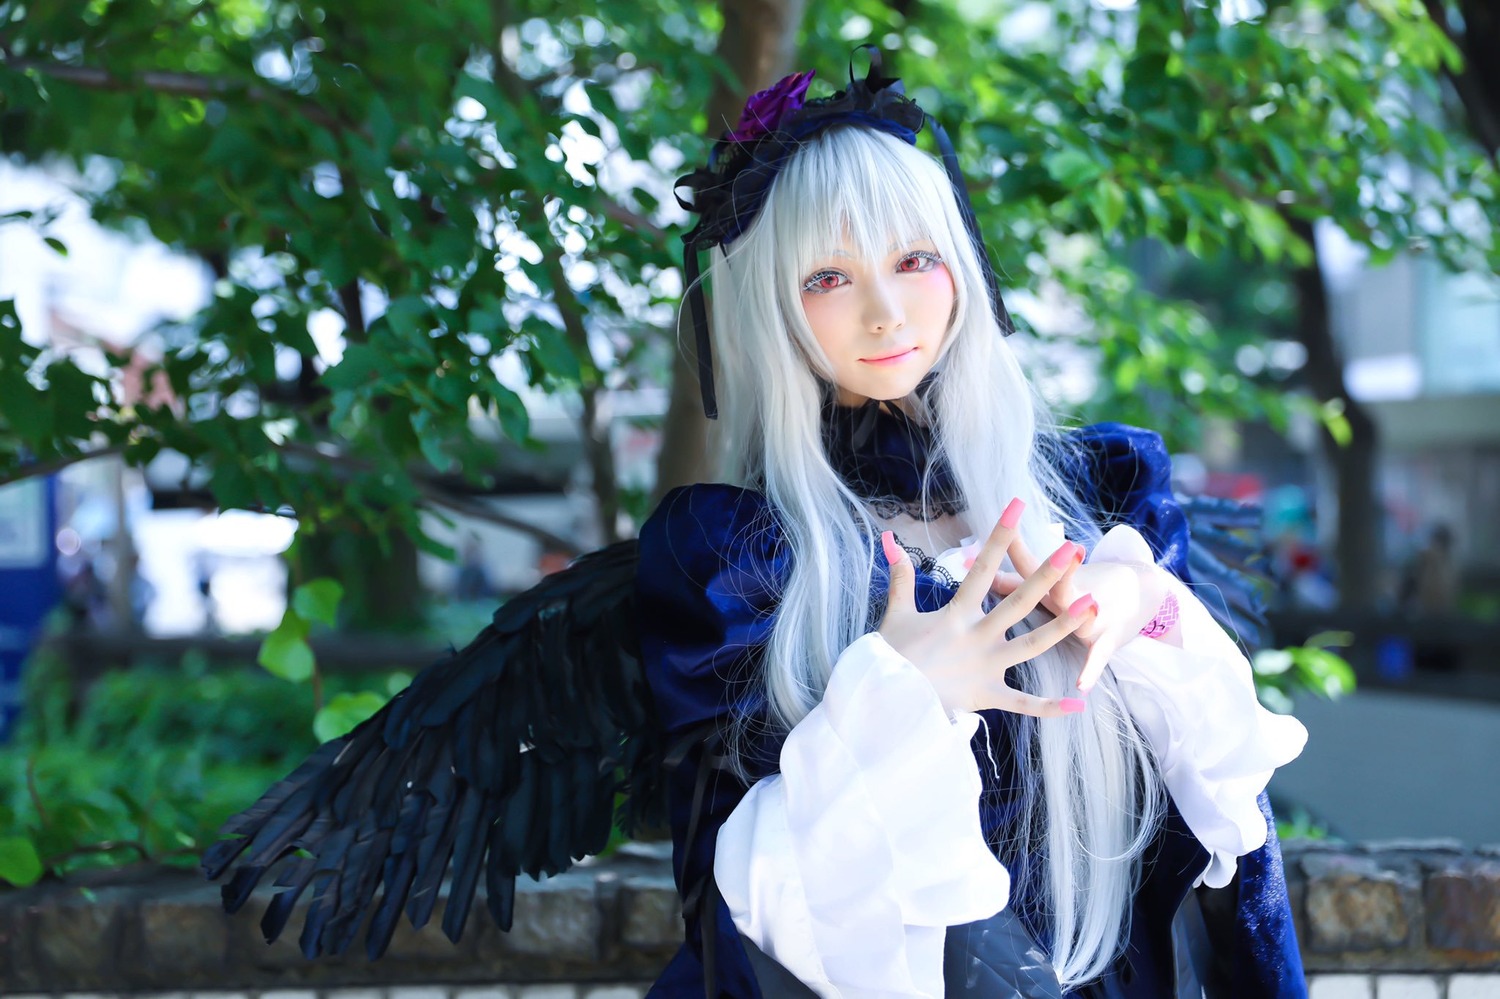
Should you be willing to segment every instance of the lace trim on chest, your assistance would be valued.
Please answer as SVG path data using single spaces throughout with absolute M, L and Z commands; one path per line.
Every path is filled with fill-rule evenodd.
M 906 543 L 898 536 L 893 534 L 893 538 L 900 547 L 906 551 L 917 571 L 933 578 L 947 588 L 956 589 L 960 582 L 944 567 L 938 563 L 938 557 L 927 554 L 923 549 Z
M 906 500 L 894 495 L 876 497 L 862 497 L 863 502 L 876 517 L 883 520 L 888 520 L 903 516 L 915 521 L 928 522 L 964 512 L 966 507 L 956 500 L 939 497 L 931 497 L 925 505 L 916 500 Z

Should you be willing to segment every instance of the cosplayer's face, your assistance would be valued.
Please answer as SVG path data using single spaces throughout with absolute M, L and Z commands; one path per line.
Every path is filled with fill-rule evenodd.
M 800 299 L 810 328 L 832 365 L 840 404 L 856 406 L 868 399 L 889 400 L 911 393 L 935 362 L 953 312 L 955 297 L 953 279 L 930 240 L 894 246 L 884 258 L 867 259 L 848 243 L 815 264 L 804 280 Z

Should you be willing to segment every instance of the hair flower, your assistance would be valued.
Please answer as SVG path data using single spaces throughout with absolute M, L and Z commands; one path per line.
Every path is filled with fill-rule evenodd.
M 750 142 L 776 130 L 786 116 L 802 108 L 805 103 L 805 96 L 815 72 L 810 70 L 786 76 L 772 86 L 755 94 L 749 98 L 735 127 L 725 138 L 734 142 Z

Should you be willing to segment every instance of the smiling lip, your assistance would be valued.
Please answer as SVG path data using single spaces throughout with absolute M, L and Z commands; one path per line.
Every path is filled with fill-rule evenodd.
M 862 363 L 879 364 L 890 364 L 900 362 L 916 352 L 918 348 L 913 347 L 896 353 L 874 358 L 861 358 Z

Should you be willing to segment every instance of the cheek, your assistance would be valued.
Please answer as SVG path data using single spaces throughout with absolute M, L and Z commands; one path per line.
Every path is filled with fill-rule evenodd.
M 955 302 L 955 292 L 952 276 L 946 267 L 937 267 L 930 271 L 918 275 L 913 287 L 925 317 L 931 320 L 934 316 L 945 325 L 952 312 Z
M 839 303 L 831 296 L 823 295 L 803 294 L 802 301 L 804 316 L 816 340 L 833 362 L 838 362 L 837 347 L 840 338 L 841 320 L 841 311 Z

